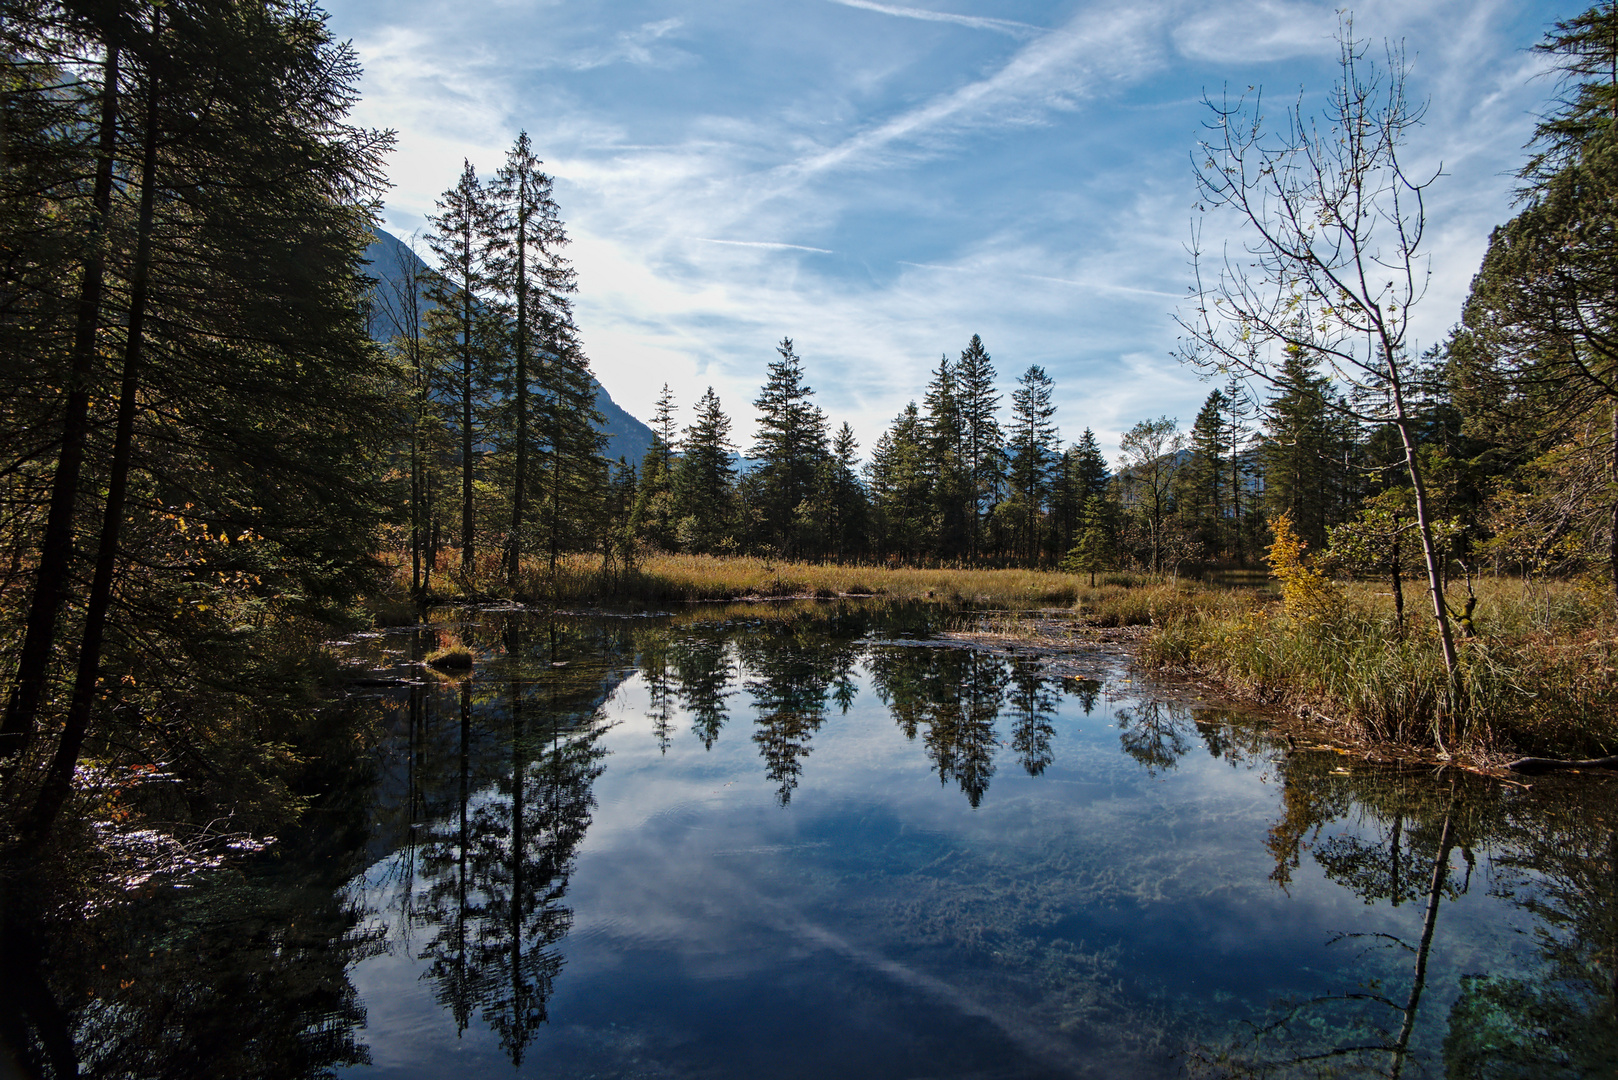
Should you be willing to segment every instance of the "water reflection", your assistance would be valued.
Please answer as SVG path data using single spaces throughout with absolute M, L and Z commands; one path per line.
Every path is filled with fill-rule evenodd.
M 595 803 L 591 787 L 604 768 L 598 711 L 603 695 L 598 671 L 567 658 L 587 646 L 552 625 L 536 638 L 524 617 L 512 617 L 497 626 L 501 656 L 480 694 L 472 677 L 461 680 L 457 692 L 459 735 L 453 811 L 421 822 L 420 840 L 406 845 L 411 877 L 403 889 L 410 923 L 427 935 L 417 953 L 440 1005 L 454 1017 L 457 1033 L 464 1032 L 475 1011 L 514 1065 L 520 1065 L 534 1034 L 547 1020 L 547 1005 L 565 961 L 559 947 L 572 926 L 573 912 L 564 904 L 577 850 L 587 831 Z M 471 747 L 475 712 L 477 728 L 495 735 L 507 758 L 486 783 L 474 781 Z M 419 686 L 411 691 L 411 713 L 434 691 Z
M 374 639 L 355 650 L 415 683 L 348 699 L 346 751 L 320 764 L 306 825 L 269 856 L 81 917 L 60 882 L 6 893 L 0 1031 L 27 1075 L 113 1077 L 367 1075 L 422 1077 L 502 1059 L 523 1075 L 878 1075 L 902 1068 L 939 1075 L 1447 1076 L 1485 1078 L 1609 1075 L 1618 1067 L 1618 807 L 1609 784 L 1591 776 L 1519 788 L 1468 775 L 1371 768 L 1330 752 L 1290 751 L 1250 717 L 1145 693 L 1114 673 L 1059 680 L 1032 658 L 928 642 L 922 626 L 854 609 L 637 620 L 489 613 L 454 628 L 479 660 L 471 678 L 449 679 L 414 665 L 438 642 L 438 630 Z M 442 1050 L 424 1034 L 400 1050 L 388 1040 L 444 1027 Z

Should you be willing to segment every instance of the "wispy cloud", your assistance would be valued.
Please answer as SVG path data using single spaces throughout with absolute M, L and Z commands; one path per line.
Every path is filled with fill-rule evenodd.
M 620 32 L 612 46 L 593 50 L 587 49 L 567 58 L 562 65 L 573 70 L 583 71 L 619 63 L 651 66 L 670 63 L 685 58 L 685 54 L 668 48 L 654 54 L 653 46 L 661 40 L 673 34 L 683 26 L 683 20 L 675 16 L 659 21 L 646 23 L 634 29 Z
M 1054 110 L 1068 110 L 1106 79 L 1126 74 L 1137 78 L 1154 66 L 1155 45 L 1146 34 L 1158 16 L 1141 5 L 1122 11 L 1108 5 L 1101 10 L 1083 13 L 1065 26 L 1027 44 L 994 74 L 947 92 L 781 169 L 783 177 L 801 178 L 833 168 L 863 163 L 880 166 L 882 150 L 938 132 L 992 122 L 1030 122 Z
M 876 3 L 871 0 L 830 0 L 843 6 L 876 12 L 892 16 L 926 21 L 949 23 L 976 29 L 988 30 L 1019 38 L 1036 36 L 1045 32 L 1045 28 L 1026 23 L 990 17 L 963 15 L 907 6 Z
M 739 443 L 752 436 L 751 402 L 779 337 L 793 336 L 828 414 L 851 422 L 867 448 L 908 398 L 920 394 L 937 357 L 981 333 L 1007 383 L 1032 362 L 1054 375 L 1065 433 L 1092 426 L 1105 445 L 1145 415 L 1192 416 L 1208 388 L 1173 362 L 1173 311 L 1185 294 L 1187 220 L 1194 211 L 1187 152 L 1199 133 L 1203 86 L 1262 84 L 1279 98 L 1331 85 L 1336 0 L 1260 0 L 1215 11 L 1195 0 L 1063 0 L 1064 21 L 1048 29 L 914 5 L 967 6 L 952 0 L 838 0 L 813 4 L 682 6 L 680 19 L 647 20 L 645 5 L 622 0 L 495 7 L 456 0 L 327 0 L 336 33 L 354 38 L 367 70 L 358 121 L 401 130 L 388 214 L 402 234 L 419 225 L 466 156 L 487 172 L 520 128 L 530 131 L 554 174 L 580 277 L 579 320 L 600 379 L 629 411 L 646 416 L 663 381 L 688 405 L 711 383 L 734 416 Z M 1446 163 L 1428 207 L 1436 279 L 1415 328 L 1429 342 L 1453 321 L 1491 225 L 1509 217 L 1512 176 L 1548 84 L 1529 81 L 1536 57 L 1523 51 L 1557 12 L 1538 0 L 1356 0 L 1357 29 L 1373 41 L 1405 39 L 1415 62 L 1412 95 L 1431 102 L 1428 123 L 1412 133 L 1411 162 Z M 967 33 L 919 33 L 910 19 L 961 26 Z
M 702 237 L 698 237 L 699 241 L 706 243 L 749 248 L 776 250 L 795 250 L 828 255 L 836 253 L 831 250 L 817 247 L 781 242 L 733 240 Z

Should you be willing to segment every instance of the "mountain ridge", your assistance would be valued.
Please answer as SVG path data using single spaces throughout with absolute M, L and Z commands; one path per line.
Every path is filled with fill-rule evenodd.
M 596 427 L 608 437 L 605 455 L 609 461 L 624 460 L 636 467 L 652 445 L 654 437 L 651 429 L 616 403 L 602 384 L 592 375 L 592 383 L 596 391 L 596 406 L 603 419 Z M 370 276 L 377 280 L 379 289 L 390 290 L 393 295 L 402 295 L 407 273 L 429 269 L 411 248 L 386 230 L 372 227 L 373 241 L 366 249 L 362 257 Z M 373 321 L 372 337 L 380 342 L 387 340 L 383 318 Z M 432 306 L 423 295 L 421 302 L 423 311 Z

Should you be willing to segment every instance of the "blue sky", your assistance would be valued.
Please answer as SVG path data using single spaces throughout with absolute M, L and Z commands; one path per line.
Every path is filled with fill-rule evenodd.
M 1166 413 L 1188 427 L 1210 386 L 1174 362 L 1175 321 L 1190 279 L 1186 249 L 1196 205 L 1190 157 L 1207 114 L 1202 95 L 1261 86 L 1275 113 L 1299 95 L 1317 105 L 1335 77 L 1334 4 L 1270 0 L 1255 3 L 811 0 L 459 0 L 327 0 L 334 33 L 353 42 L 366 69 L 357 121 L 399 132 L 385 221 L 401 237 L 422 228 L 436 196 L 456 180 L 463 157 L 490 174 L 519 130 L 527 129 L 552 172 L 580 278 L 576 312 L 597 376 L 624 408 L 645 419 L 666 381 L 683 411 L 711 384 L 733 417 L 742 447 L 752 439 L 752 405 L 778 339 L 792 336 L 821 405 L 835 423 L 850 421 L 867 450 L 906 401 L 919 398 L 941 353 L 958 354 L 973 333 L 981 334 L 1007 389 L 1031 363 L 1053 376 L 1064 440 L 1092 426 L 1110 453 L 1133 422 Z M 1510 216 L 1514 169 L 1554 86 L 1530 45 L 1583 4 L 1385 1 L 1353 9 L 1357 36 L 1405 43 L 1413 93 L 1429 110 L 1404 150 L 1416 172 L 1444 167 L 1428 198 L 1432 287 L 1412 320 L 1419 345 L 1436 342 L 1455 320 L 1491 227 Z

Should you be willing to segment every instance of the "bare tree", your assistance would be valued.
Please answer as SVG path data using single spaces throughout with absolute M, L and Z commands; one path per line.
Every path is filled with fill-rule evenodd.
M 1195 282 L 1190 313 L 1181 313 L 1181 359 L 1207 371 L 1235 372 L 1275 384 L 1289 349 L 1317 357 L 1336 379 L 1360 390 L 1338 406 L 1360 421 L 1391 424 L 1401 436 L 1450 691 L 1446 714 L 1453 718 L 1461 709 L 1459 669 L 1412 419 L 1407 405 L 1409 313 L 1425 294 L 1430 271 L 1421 248 L 1425 227 L 1424 195 L 1439 173 L 1412 178 L 1399 160 L 1399 147 L 1424 110 L 1407 101 L 1403 50 L 1390 46 L 1385 67 L 1368 59 L 1366 45 L 1353 39 L 1351 21 L 1345 18 L 1338 30 L 1340 77 L 1319 117 L 1305 114 L 1301 100 L 1286 110 L 1279 125 L 1266 126 L 1259 96 L 1207 103 L 1214 116 L 1206 125 L 1213 137 L 1200 144 L 1193 159 L 1202 209 L 1235 212 L 1250 238 L 1241 250 L 1210 261 L 1195 238 L 1192 247 Z

